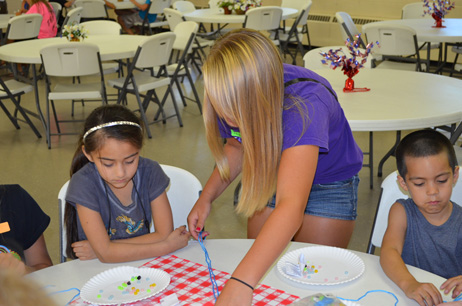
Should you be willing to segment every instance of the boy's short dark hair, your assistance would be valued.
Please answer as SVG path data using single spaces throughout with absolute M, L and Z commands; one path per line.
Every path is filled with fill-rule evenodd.
M 436 155 L 442 152 L 446 152 L 448 157 L 449 164 L 453 172 L 458 164 L 453 145 L 451 143 L 447 137 L 437 131 L 429 129 L 412 132 L 402 139 L 396 150 L 396 161 L 399 174 L 404 178 L 407 173 L 407 169 L 405 161 L 405 157 L 424 157 Z

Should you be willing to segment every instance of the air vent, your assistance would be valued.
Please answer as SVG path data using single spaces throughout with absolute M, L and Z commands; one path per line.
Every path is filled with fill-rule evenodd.
M 310 21 L 325 22 L 330 22 L 331 18 L 331 16 L 323 15 L 311 15 L 311 13 L 308 17 L 309 22 Z
M 352 18 L 354 24 L 359 25 L 363 25 L 369 23 L 380 21 L 384 21 L 383 20 L 375 19 L 357 18 Z M 337 23 L 337 19 L 334 15 L 332 23 Z

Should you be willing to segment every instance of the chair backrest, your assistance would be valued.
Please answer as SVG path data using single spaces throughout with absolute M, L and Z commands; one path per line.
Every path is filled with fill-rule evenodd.
M 380 47 L 371 49 L 373 54 L 377 54 L 393 56 L 407 56 L 416 54 L 418 50 L 417 38 L 415 30 L 408 26 L 391 24 L 377 24 L 367 24 L 363 26 L 363 30 L 367 38 L 367 41 L 374 42 L 379 41 Z
M 303 2 L 306 4 L 300 8 L 302 9 L 299 9 L 300 17 L 300 19 L 298 19 L 298 23 L 297 26 L 302 26 L 306 24 L 307 24 L 308 16 L 312 5 L 312 1 L 310 0 Z
M 209 8 L 219 8 L 218 4 L 219 0 L 209 0 L 208 2 Z
M 177 10 L 169 8 L 165 8 L 164 10 L 164 14 L 167 20 L 170 30 L 173 31 L 175 30 L 176 26 L 182 22 L 184 22 L 183 13 Z
M 63 23 L 63 27 L 65 25 L 79 24 L 80 22 L 83 9 L 83 7 L 77 7 L 75 8 L 70 10 L 67 14 L 65 19 Z
M 202 190 L 202 186 L 199 180 L 191 173 L 181 168 L 167 165 L 160 165 L 170 179 L 170 184 L 167 190 L 167 195 L 172 209 L 174 226 L 176 228 L 182 225 L 187 225 L 187 217 L 192 208 L 199 197 L 200 193 Z
M 202 186 L 199 180 L 191 173 L 183 169 L 177 167 L 166 165 L 160 165 L 170 179 L 170 184 L 167 190 L 167 196 L 171 206 L 173 217 L 174 228 L 187 224 L 187 216 L 197 200 L 202 190 Z M 68 180 L 62 187 L 59 192 L 58 197 L 60 245 L 60 252 L 61 262 L 66 261 L 66 249 L 67 239 L 64 224 L 65 199 L 69 182 Z M 154 233 L 154 226 L 152 221 L 150 231 Z
M 60 3 L 56 2 L 47 2 L 53 7 L 54 13 L 55 11 L 56 20 L 59 20 L 59 17 L 61 13 L 62 9 L 62 5 Z
M 405 5 L 402 9 L 402 19 L 415 19 L 428 18 L 432 18 L 431 15 L 427 14 L 424 15 L 424 7 L 425 9 L 423 2 L 418 2 L 414 3 L 410 3 Z
M 145 40 L 141 43 L 134 59 L 136 67 L 141 69 L 144 68 L 149 68 L 167 65 L 172 51 L 173 46 L 176 36 L 176 34 L 172 32 L 167 32 L 163 33 L 157 34 L 150 36 Z
M 300 12 L 299 13 L 304 9 L 305 9 L 307 5 L 311 6 L 312 1 L 310 0 L 282 0 L 281 5 L 281 7 L 286 8 L 291 8 L 296 9 Z
M 342 38 L 345 42 L 348 38 L 352 41 L 356 39 L 356 36 L 360 34 L 350 15 L 348 13 L 344 12 L 337 12 L 335 16 L 339 25 L 342 37 Z M 362 48 L 366 48 L 365 42 L 364 41 L 364 37 L 361 37 L 361 46 Z
M 176 26 L 174 32 L 176 34 L 176 38 L 172 49 L 183 51 L 184 54 L 189 54 L 192 52 L 192 48 L 194 39 L 199 27 L 197 23 L 192 21 L 183 21 Z
M 192 12 L 196 10 L 195 6 L 191 1 L 187 1 L 181 0 L 173 3 L 173 8 L 183 13 L 183 14 Z
M 329 65 L 323 64 L 321 61 L 324 57 L 319 53 L 323 52 L 327 52 L 330 50 L 335 50 L 342 49 L 343 54 L 350 58 L 351 56 L 349 49 L 345 46 L 330 46 L 326 47 L 323 47 L 312 49 L 305 54 L 303 58 L 305 68 L 312 70 L 319 69 L 326 69 L 326 68 L 330 69 Z M 364 63 L 364 68 L 371 68 L 372 64 L 372 57 L 370 53 L 365 64 Z M 366 51 L 363 49 L 358 49 L 362 54 Z
M 65 199 L 69 183 L 69 181 L 67 181 L 61 188 L 58 194 L 58 201 L 59 223 L 59 229 L 60 239 L 59 243 L 60 249 L 60 261 L 61 263 L 65 261 L 67 256 L 66 253 L 66 249 L 67 239 L 66 232 L 64 228 L 64 218 L 65 206 L 66 202 Z
M 149 9 L 149 14 L 161 14 L 163 13 L 165 8 L 169 8 L 171 5 L 172 0 L 157 0 L 155 1 L 151 1 L 151 5 Z
M 65 43 L 61 44 L 55 44 L 44 47 L 40 51 L 42 62 L 46 75 L 51 76 L 69 77 L 102 74 L 101 64 L 98 46 L 88 43 Z
M 246 16 L 245 20 L 244 27 L 252 29 L 259 31 L 263 31 L 274 30 L 279 28 L 282 17 L 282 8 L 274 6 L 264 6 L 266 7 L 261 7 L 250 9 L 246 11 Z
M 90 36 L 97 35 L 120 35 L 122 29 L 120 24 L 114 21 L 106 20 L 96 20 L 92 21 L 82 22 L 81 25 L 88 31 L 88 35 Z
M 370 237 L 367 252 L 373 254 L 376 247 L 381 247 L 383 238 L 388 224 L 388 216 L 391 206 L 395 203 L 397 199 L 404 198 L 408 198 L 410 195 L 401 188 L 397 180 L 398 172 L 396 171 L 386 177 L 381 186 L 382 189 Z M 451 200 L 460 205 L 462 205 L 462 183 L 459 179 L 453 189 Z
M 108 19 L 108 15 L 104 0 L 77 0 L 73 3 L 77 7 L 82 7 L 83 9 L 81 16 L 81 18 L 86 19 Z
M 8 22 L 8 26 L 5 38 L 9 40 L 16 40 L 14 41 L 23 40 L 37 38 L 39 34 L 41 24 L 43 17 L 41 14 L 26 14 L 24 15 L 16 16 L 11 18 Z

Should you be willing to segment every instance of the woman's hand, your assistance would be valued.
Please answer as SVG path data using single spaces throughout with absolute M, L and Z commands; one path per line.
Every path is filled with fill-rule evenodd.
M 11 253 L 0 253 L 0 269 L 10 269 L 14 271 L 20 275 L 24 275 L 28 273 L 27 268 L 24 262 L 18 259 Z
M 403 290 L 407 297 L 413 299 L 422 306 L 431 305 L 437 305 L 443 302 L 442 297 L 439 291 L 433 284 L 429 283 L 425 283 L 413 282 L 413 283 L 403 289 Z
M 171 252 L 175 251 L 186 246 L 187 246 L 189 238 L 190 238 L 190 233 L 186 230 L 186 226 L 184 225 L 176 229 L 171 233 L 169 235 L 166 240 L 170 245 L 172 249 L 171 248 Z
M 460 275 L 449 279 L 442 284 L 440 288 L 442 290 L 444 290 L 444 293 L 447 294 L 453 289 L 452 297 L 453 299 L 459 296 L 462 292 L 462 275 Z M 462 301 L 461 304 L 462 306 Z
M 243 284 L 242 284 L 237 281 L 229 279 L 219 296 L 215 305 L 217 306 L 224 305 L 230 306 L 234 305 L 239 306 L 251 305 L 252 303 L 253 291 L 249 288 Z
M 88 240 L 85 240 L 81 241 L 75 242 L 71 245 L 73 249 L 73 250 L 77 257 L 81 260 L 89 260 L 97 258 L 96 254 L 95 253 Z
M 203 200 L 200 197 L 189 214 L 187 219 L 188 223 L 189 230 L 194 239 L 198 240 L 198 233 L 202 231 L 204 227 L 207 218 L 211 210 L 211 203 Z M 203 239 L 210 233 L 204 232 Z

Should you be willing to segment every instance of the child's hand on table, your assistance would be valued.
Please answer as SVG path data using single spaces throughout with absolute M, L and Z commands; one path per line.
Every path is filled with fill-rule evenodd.
M 462 275 L 460 275 L 449 279 L 442 284 L 440 288 L 442 290 L 444 290 L 444 293 L 447 294 L 453 289 L 454 289 L 452 293 L 452 298 L 455 298 L 459 296 L 462 292 Z M 462 301 L 461 304 L 459 305 L 462 305 Z
M 11 253 L 0 253 L 0 268 L 3 269 L 10 269 L 14 271 L 20 275 L 24 275 L 27 274 L 27 268 L 24 262 L 18 259 Z
M 408 286 L 403 288 L 403 290 L 407 297 L 413 299 L 422 306 L 431 305 L 436 305 L 442 303 L 443 301 L 441 294 L 437 288 L 433 284 L 429 283 L 424 283 L 414 282 Z
M 174 230 L 172 233 L 170 233 L 166 240 L 168 241 L 171 246 L 173 251 L 184 247 L 187 246 L 189 238 L 190 238 L 190 233 L 186 230 L 186 226 L 184 225 L 183 225 Z

